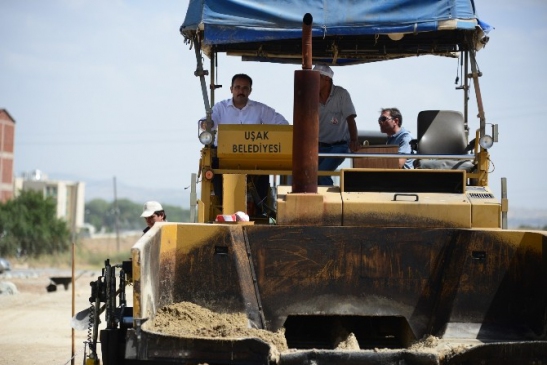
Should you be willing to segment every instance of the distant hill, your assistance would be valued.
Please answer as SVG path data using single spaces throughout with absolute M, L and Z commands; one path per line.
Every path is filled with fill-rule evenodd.
M 540 210 L 524 208 L 510 208 L 508 214 L 508 224 L 509 228 L 517 228 L 524 225 L 532 227 L 536 227 L 540 229 L 547 226 L 547 210 Z
M 181 186 L 180 189 L 172 188 L 168 189 L 151 187 L 138 187 L 126 184 L 118 179 L 116 188 L 118 199 L 126 199 L 138 203 L 143 203 L 150 200 L 155 200 L 167 205 L 179 206 L 183 209 L 190 209 L 190 188 L 185 189 L 185 186 Z M 47 175 L 49 179 L 53 180 L 70 181 L 80 181 L 85 183 L 85 202 L 95 199 L 102 199 L 109 202 L 114 201 L 114 193 L 113 180 L 109 179 L 98 180 L 91 178 L 69 174 L 56 173 L 52 173 Z
M 119 183 L 117 185 L 117 195 L 118 199 L 127 199 L 134 202 L 141 203 L 150 200 L 156 200 L 163 204 L 177 206 L 187 210 L 190 209 L 190 188 L 186 189 L 182 187 L 179 189 L 168 189 L 148 188 L 136 187 Z M 108 201 L 114 201 L 113 183 L 111 181 L 107 182 L 103 181 L 86 182 L 85 200 L 88 201 L 95 199 L 102 199 Z

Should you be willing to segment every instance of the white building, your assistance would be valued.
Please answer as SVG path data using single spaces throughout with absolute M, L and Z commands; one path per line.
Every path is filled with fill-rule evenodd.
M 42 192 L 44 196 L 53 198 L 56 203 L 56 212 L 57 218 L 64 219 L 69 225 L 70 229 L 74 230 L 74 232 L 78 232 L 84 225 L 85 199 L 85 183 L 81 182 L 62 181 L 48 180 L 48 177 L 39 170 L 36 170 L 31 173 L 26 174 L 22 177 L 15 178 L 14 185 L 14 192 L 17 197 L 21 191 L 32 190 Z

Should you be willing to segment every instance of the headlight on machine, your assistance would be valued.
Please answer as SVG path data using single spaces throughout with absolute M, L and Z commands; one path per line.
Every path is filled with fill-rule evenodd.
M 212 129 L 214 126 L 214 121 L 206 119 L 200 119 L 198 123 L 198 137 L 200 142 L 204 145 L 209 145 L 213 143 L 214 141 L 214 132 Z
M 490 149 L 493 145 L 494 142 L 492 137 L 488 135 L 484 135 L 479 139 L 479 143 L 482 148 L 485 149 Z
M 200 142 L 204 145 L 210 145 L 213 141 L 213 135 L 212 133 L 207 131 L 204 131 L 200 133 L 199 138 Z

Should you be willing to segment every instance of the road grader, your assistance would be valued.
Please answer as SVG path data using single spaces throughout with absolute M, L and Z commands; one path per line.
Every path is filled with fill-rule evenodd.
M 477 17 L 473 0 L 398 1 L 191 0 L 181 32 L 196 58 L 206 117 L 197 124 L 203 145 L 199 170 L 200 190 L 195 223 L 158 223 L 134 244 L 129 261 L 114 265 L 107 260 L 101 276 L 92 284 L 90 334 L 86 364 L 124 364 L 280 364 L 547 364 L 547 244 L 546 232 L 507 229 L 508 202 L 505 189 L 497 198 L 489 187 L 490 150 L 497 141 L 497 125 L 486 124 L 479 82 L 476 54 L 488 41 L 490 26 Z M 375 134 L 362 135 L 363 150 L 345 157 L 352 165 L 332 172 L 317 171 L 317 126 L 318 74 L 310 67 L 317 62 L 349 67 L 425 55 L 461 59 L 465 76 L 460 89 L 466 96 L 474 90 L 480 126 L 476 131 L 469 131 L 467 97 L 462 111 L 426 110 L 419 114 L 415 153 L 406 157 L 422 162 L 414 169 L 400 169 L 392 162 L 402 157 Z M 222 52 L 250 61 L 303 64 L 294 74 L 294 111 L 292 125 L 215 125 L 211 117 L 217 55 Z M 198 317 L 172 308 L 176 303 L 189 303 L 217 315 L 239 315 L 244 319 L 240 335 L 224 334 L 222 326 L 209 328 L 203 319 L 196 322 L 200 332 L 161 332 L 157 320 L 166 312 L 176 315 L 168 324 L 195 322 Z M 257 199 L 248 175 L 270 175 L 271 194 L 264 202 Z M 317 176 L 329 173 L 337 178 L 334 186 L 317 186 Z M 280 334 L 286 346 L 281 346 L 253 333 Z M 223 200 L 214 194 L 213 181 L 217 175 L 223 178 Z M 204 69 L 204 57 L 211 59 L 211 73 Z M 126 286 L 132 285 L 132 299 L 126 296 Z M 102 330 L 98 318 L 105 311 L 105 321 Z M 236 212 L 244 212 L 250 218 L 241 220 Z M 210 75 L 209 91 L 205 82 Z

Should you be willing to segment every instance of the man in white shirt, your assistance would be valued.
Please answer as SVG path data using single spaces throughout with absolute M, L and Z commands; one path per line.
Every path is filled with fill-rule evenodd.
M 342 153 L 357 152 L 360 148 L 358 140 L 358 132 L 355 119 L 357 115 L 349 92 L 345 89 L 337 85 L 333 85 L 333 71 L 327 64 L 316 64 L 314 70 L 320 72 L 319 109 L 319 153 Z M 344 162 L 345 158 L 332 158 L 320 157 L 318 163 L 318 171 L 334 171 Z M 318 185 L 333 185 L 333 181 L 331 176 L 318 176 Z
M 282 124 L 286 125 L 290 123 L 281 115 L 272 108 L 262 103 L 249 99 L 252 89 L 252 80 L 247 74 L 237 74 L 233 76 L 230 90 L 232 94 L 232 98 L 221 101 L 215 104 L 212 109 L 212 119 L 215 124 L 213 130 L 220 124 Z
M 219 124 L 273 124 L 288 125 L 289 123 L 282 115 L 278 113 L 272 108 L 262 103 L 249 99 L 252 89 L 252 81 L 251 77 L 245 74 L 237 74 L 233 76 L 230 88 L 232 94 L 232 98 L 217 102 L 212 109 L 212 118 L 214 125 L 212 129 L 216 130 Z M 256 188 L 261 201 L 265 200 L 268 194 L 269 184 L 269 175 L 249 176 Z M 222 176 L 216 174 L 213 181 L 215 194 L 222 199 Z M 218 168 L 218 159 L 213 160 L 213 168 Z

